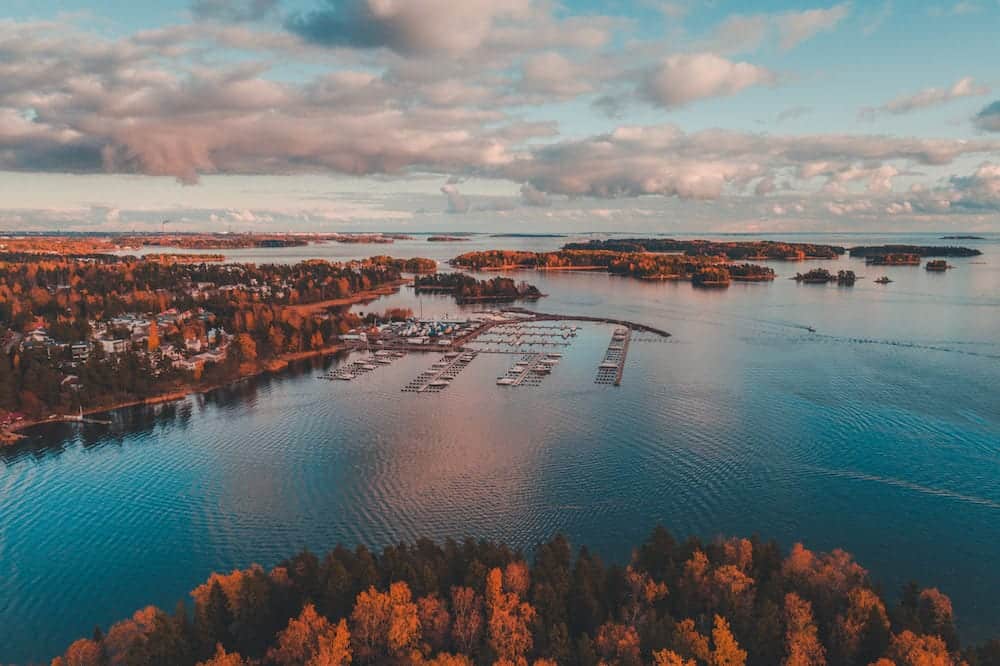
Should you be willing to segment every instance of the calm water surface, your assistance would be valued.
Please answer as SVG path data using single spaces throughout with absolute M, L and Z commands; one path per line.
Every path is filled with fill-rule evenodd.
M 659 522 L 681 535 L 751 534 L 821 549 L 845 546 L 891 591 L 913 578 L 951 594 L 966 639 L 1000 634 L 1000 569 L 1000 236 L 988 241 L 961 241 L 982 248 L 983 258 L 950 260 L 958 268 L 941 275 L 910 267 L 870 269 L 851 259 L 816 264 L 866 275 L 853 289 L 797 284 L 785 278 L 804 265 L 773 263 L 781 277 L 772 284 L 735 284 L 726 291 L 701 292 L 684 283 L 646 283 L 596 274 L 523 274 L 549 295 L 536 306 L 546 311 L 618 316 L 665 328 L 674 334 L 670 341 L 633 343 L 621 388 L 594 385 L 592 381 L 612 329 L 586 325 L 556 370 L 539 388 L 500 389 L 493 382 L 514 359 L 482 354 L 441 395 L 402 393 L 399 388 L 435 359 L 417 353 L 348 384 L 315 379 L 335 358 L 168 405 L 115 411 L 113 426 L 54 425 L 34 429 L 30 443 L 0 453 L 0 662 L 48 658 L 73 640 L 150 602 L 169 608 L 212 571 L 275 562 L 305 546 L 320 552 L 338 543 L 379 545 L 419 537 L 475 536 L 502 539 L 526 549 L 560 531 L 618 561 Z M 554 248 L 567 239 L 476 238 L 464 243 L 433 244 L 419 239 L 386 246 L 335 245 L 233 253 L 234 260 L 293 261 L 309 256 L 344 258 L 380 253 L 444 258 L 479 247 Z M 829 237 L 815 241 L 941 243 L 935 237 Z M 424 297 L 424 314 L 460 311 L 448 298 Z M 417 304 L 406 290 L 361 309 Z M 870 281 L 884 272 L 896 281 L 886 287 Z

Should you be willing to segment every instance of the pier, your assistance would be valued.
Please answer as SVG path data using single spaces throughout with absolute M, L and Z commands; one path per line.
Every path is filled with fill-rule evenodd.
M 594 383 L 620 386 L 622 379 L 632 330 L 627 327 L 615 329 L 603 359 L 598 368 Z
M 389 365 L 395 360 L 405 355 L 402 351 L 380 350 L 361 359 L 339 366 L 325 374 L 321 378 L 331 380 L 350 381 L 362 375 L 372 372 L 385 365 Z
M 639 331 L 652 334 L 664 338 L 670 337 L 670 333 L 662 329 L 635 322 L 613 318 L 537 312 L 518 307 L 504 309 L 503 312 L 524 315 L 533 315 L 535 321 L 579 321 L 612 324 L 624 327 L 634 331 Z
M 447 388 L 457 375 L 474 360 L 478 352 L 474 351 L 448 352 L 442 358 L 403 387 L 402 391 L 422 393 L 429 392 L 440 392 Z
M 497 381 L 497 386 L 539 386 L 543 378 L 549 374 L 559 361 L 561 355 L 555 354 L 529 353 L 522 356 L 521 360 L 517 362 L 501 377 Z

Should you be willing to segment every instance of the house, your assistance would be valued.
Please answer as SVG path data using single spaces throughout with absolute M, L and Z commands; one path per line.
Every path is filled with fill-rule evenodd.
M 89 358 L 90 350 L 91 348 L 89 343 L 85 342 L 75 343 L 71 345 L 71 349 L 72 357 L 75 362 L 86 362 Z
M 99 339 L 99 343 L 103 351 L 107 354 L 124 354 L 128 349 L 128 343 L 126 340 L 116 339 Z

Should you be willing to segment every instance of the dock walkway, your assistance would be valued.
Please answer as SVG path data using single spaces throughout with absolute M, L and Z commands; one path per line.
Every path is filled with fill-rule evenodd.
M 440 392 L 447 388 L 457 375 L 474 360 L 478 352 L 474 351 L 465 351 L 461 352 L 450 352 L 403 387 L 401 391 L 422 393 L 429 392 Z

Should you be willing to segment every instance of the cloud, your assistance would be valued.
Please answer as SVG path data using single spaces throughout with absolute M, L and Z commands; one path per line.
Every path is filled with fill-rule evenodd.
M 551 205 L 551 201 L 545 193 L 539 190 L 529 183 L 521 185 L 520 192 L 522 199 L 522 203 L 527 206 L 540 207 L 546 207 Z
M 233 22 L 256 21 L 274 12 L 280 0 L 193 0 L 191 4 L 191 11 L 195 18 Z
M 469 200 L 461 193 L 456 185 L 449 182 L 439 189 L 446 196 L 448 203 L 448 207 L 447 212 L 455 214 L 459 214 L 468 212 L 470 208 Z
M 809 115 L 814 112 L 814 108 L 807 106 L 795 106 L 785 109 L 776 116 L 776 121 L 779 123 L 803 117 Z
M 681 107 L 699 99 L 733 95 L 749 87 L 775 83 L 777 77 L 769 70 L 744 62 L 734 62 L 713 53 L 674 54 L 663 60 L 659 65 L 648 70 L 643 77 L 640 93 L 647 101 L 665 108 Z
M 780 36 L 779 43 L 782 49 L 789 50 L 819 33 L 833 30 L 841 21 L 847 17 L 850 11 L 850 3 L 843 3 L 824 9 L 815 9 L 798 12 L 789 12 L 778 15 L 775 19 Z
M 521 89 L 530 93 L 538 93 L 557 98 L 568 98 L 577 96 L 592 90 L 592 86 L 588 79 L 588 73 L 582 65 L 571 61 L 560 53 L 550 51 L 529 57 L 525 62 L 522 69 Z
M 1000 132 L 1000 99 L 985 107 L 973 118 L 973 122 L 976 127 L 981 130 L 991 132 Z
M 529 0 L 464 0 L 456 3 L 451 0 L 326 0 L 325 6 L 307 13 L 294 15 L 288 19 L 287 27 L 308 41 L 326 46 L 345 46 L 365 48 L 387 48 L 402 54 L 426 54 L 430 53 L 461 54 L 475 49 L 483 44 L 498 19 L 527 15 L 530 5 Z
M 882 114 L 900 115 L 926 108 L 942 105 L 951 101 L 958 99 L 989 94 L 990 90 L 987 86 L 977 85 L 972 77 L 964 77 L 956 81 L 950 88 L 928 88 L 911 95 L 905 95 L 894 99 L 878 107 L 865 107 L 859 114 L 862 118 L 871 120 Z

